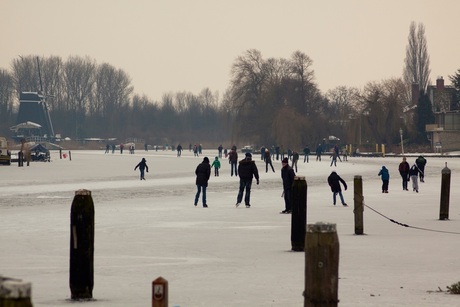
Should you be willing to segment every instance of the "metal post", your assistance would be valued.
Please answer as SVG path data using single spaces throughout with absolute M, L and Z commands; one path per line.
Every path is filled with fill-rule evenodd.
M 440 204 L 440 212 L 439 219 L 442 220 L 448 220 L 449 218 L 449 206 L 450 192 L 450 188 L 451 170 L 447 167 L 447 163 L 446 161 L 445 166 L 445 167 L 442 171 L 441 197 Z
M 403 140 L 403 131 L 401 127 L 399 130 L 400 134 L 401 144 L 401 149 L 402 155 L 404 155 L 404 151 Z

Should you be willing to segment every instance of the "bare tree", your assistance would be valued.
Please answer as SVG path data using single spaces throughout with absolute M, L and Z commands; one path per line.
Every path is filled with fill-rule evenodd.
M 14 92 L 14 81 L 12 75 L 7 71 L 3 69 L 0 69 L 0 128 L 5 129 L 12 125 L 13 121 L 12 116 L 13 112 Z
M 417 28 L 416 22 L 412 22 L 409 29 L 408 44 L 406 48 L 406 52 L 405 65 L 403 73 L 403 79 L 407 86 L 409 91 L 411 90 L 412 84 L 418 84 L 419 90 L 425 92 L 429 82 L 430 68 L 429 69 L 430 61 L 427 46 L 427 41 L 425 35 L 425 29 L 424 25 L 420 23 Z

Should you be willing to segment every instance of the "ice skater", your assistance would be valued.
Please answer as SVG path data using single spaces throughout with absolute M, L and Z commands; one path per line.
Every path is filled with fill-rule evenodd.
M 145 180 L 144 173 L 144 171 L 148 172 L 148 166 L 147 166 L 145 158 L 142 158 L 141 162 L 138 163 L 134 169 L 135 171 L 138 167 L 140 171 L 140 180 Z
M 204 157 L 203 162 L 198 165 L 195 171 L 196 177 L 196 181 L 197 191 L 195 196 L 194 205 L 196 207 L 198 203 L 201 191 L 202 191 L 202 200 L 203 208 L 208 208 L 206 197 L 206 189 L 208 185 L 208 181 L 210 177 L 211 169 L 208 157 Z
M 384 166 L 383 165 L 379 173 L 378 172 L 378 176 L 381 176 L 382 184 L 382 193 L 388 193 L 388 189 L 389 181 L 390 177 L 388 169 Z
M 214 172 L 215 176 L 219 176 L 219 171 L 221 164 L 219 160 L 218 156 L 216 156 L 215 159 L 212 164 L 211 167 L 214 167 Z
M 336 205 L 336 195 L 339 194 L 340 199 L 343 206 L 348 206 L 345 202 L 343 197 L 341 188 L 340 183 L 342 183 L 346 192 L 347 188 L 347 185 L 345 181 L 334 171 L 333 171 L 328 178 L 328 183 L 333 193 L 333 205 Z
M 416 164 L 415 164 L 410 168 L 409 173 L 410 180 L 412 181 L 413 192 L 414 190 L 417 194 L 419 191 L 418 182 L 418 178 L 420 171 L 420 170 Z

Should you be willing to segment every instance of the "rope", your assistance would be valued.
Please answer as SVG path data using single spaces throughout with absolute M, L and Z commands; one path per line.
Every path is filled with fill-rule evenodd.
M 411 226 L 407 224 L 401 223 L 395 220 L 388 217 L 369 206 L 365 204 L 363 200 L 364 198 L 363 196 L 361 199 L 363 205 L 376 213 L 381 216 L 398 225 L 405 227 L 414 229 L 427 231 L 434 232 L 452 234 L 456 234 L 460 235 L 460 232 L 455 232 L 438 230 L 426 228 Z

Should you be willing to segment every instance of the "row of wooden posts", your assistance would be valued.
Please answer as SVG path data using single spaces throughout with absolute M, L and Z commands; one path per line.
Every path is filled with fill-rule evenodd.
M 292 251 L 305 251 L 305 278 L 304 307 L 324 306 L 331 307 L 338 305 L 338 294 L 339 242 L 335 224 L 319 223 L 306 225 L 307 209 L 307 184 L 304 177 L 295 177 L 292 192 L 291 237 L 291 245 Z M 77 190 L 71 205 L 70 232 L 70 258 L 69 283 L 72 300 L 91 300 L 94 283 L 94 206 L 90 190 Z M 30 299 L 31 284 L 18 281 L 5 281 L 0 275 L 0 307 L 3 302 L 11 303 L 4 306 L 19 307 L 27 307 L 32 306 Z M 355 235 L 364 235 L 363 214 L 364 210 L 362 180 L 362 176 L 356 175 L 354 179 L 354 203 Z M 152 281 L 152 307 L 168 307 L 168 282 L 162 276 Z M 447 166 L 442 171 L 441 202 L 439 220 L 448 220 L 449 212 L 450 179 L 451 173 Z M 20 289 L 15 291 L 2 291 L 6 287 Z M 7 298 L 3 293 L 11 293 Z

